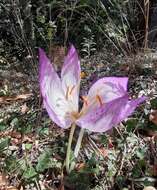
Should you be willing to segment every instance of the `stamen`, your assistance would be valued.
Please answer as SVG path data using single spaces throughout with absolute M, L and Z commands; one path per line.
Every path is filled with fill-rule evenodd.
M 75 85 L 73 85 L 69 93 L 71 95 L 75 87 Z
M 86 96 L 81 96 L 81 98 L 86 106 L 88 106 L 88 100 Z
M 66 98 L 68 101 L 69 91 L 70 89 L 68 85 L 66 93 Z
M 96 95 L 96 99 L 97 99 L 101 107 L 103 104 L 103 102 L 100 96 L 98 95 Z
M 72 93 L 75 87 L 75 85 L 74 85 L 70 88 L 71 87 L 67 86 L 66 97 L 67 101 L 69 97 L 69 96 L 73 94 Z

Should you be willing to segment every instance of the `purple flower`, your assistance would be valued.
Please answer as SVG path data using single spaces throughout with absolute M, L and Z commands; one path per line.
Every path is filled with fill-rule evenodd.
M 61 73 L 61 79 L 59 77 L 50 61 L 42 49 L 39 50 L 40 74 L 40 87 L 44 105 L 51 119 L 59 126 L 63 128 L 68 128 L 74 123 L 75 123 L 82 128 L 85 128 L 95 132 L 104 132 L 110 129 L 132 114 L 136 107 L 146 99 L 145 97 L 137 98 L 139 99 L 129 100 L 127 89 L 128 77 L 106 77 L 99 80 L 93 84 L 88 93 L 86 97 L 82 97 L 84 103 L 80 112 L 79 109 L 79 101 L 80 75 L 81 70 L 80 67 L 80 61 L 77 54 L 76 50 L 72 44 L 69 50 L 68 54 L 65 58 Z

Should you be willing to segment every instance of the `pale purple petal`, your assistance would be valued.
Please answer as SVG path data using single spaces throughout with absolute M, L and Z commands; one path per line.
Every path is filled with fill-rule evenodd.
M 76 50 L 74 46 L 72 44 L 71 46 L 66 57 L 65 58 L 63 66 L 61 73 L 62 86 L 64 93 L 67 98 L 71 105 L 72 104 L 74 108 L 75 106 L 75 111 L 78 111 L 78 100 L 79 96 L 80 78 L 80 71 L 81 73 L 80 65 L 80 61 Z
M 109 82 L 116 85 L 116 86 L 120 86 L 121 87 L 126 91 L 127 91 L 128 83 L 128 77 L 107 77 L 103 78 L 104 83 L 105 82 Z
M 127 88 L 128 78 L 124 77 L 107 77 L 100 79 L 91 86 L 93 87 L 90 88 L 87 96 L 86 99 L 87 100 L 84 105 L 83 108 L 84 110 L 85 108 L 88 113 L 88 110 L 92 111 L 94 109 L 100 107 L 101 104 L 105 104 L 116 99 L 124 96 L 127 95 Z
M 97 95 L 99 95 L 105 103 L 106 103 L 120 97 L 124 96 L 127 92 L 127 88 L 128 78 L 124 77 L 105 77 L 101 79 L 100 79 L 96 82 L 93 84 L 88 93 L 88 97 L 92 97 L 91 98 Z
M 53 110 L 49 105 L 50 104 L 48 104 L 46 99 L 44 100 L 43 98 L 43 102 L 45 109 L 46 109 L 49 116 L 52 120 L 52 121 L 62 128 L 64 128 L 65 129 L 70 127 L 72 123 L 70 117 L 65 118 L 67 119 L 63 118 L 58 117 L 58 115 L 56 115 L 56 114 Z
M 67 112 L 68 113 L 70 109 L 68 104 L 66 100 L 65 99 L 64 93 L 62 89 L 61 79 L 60 81 L 60 79 L 46 55 L 44 51 L 41 49 L 39 49 L 39 53 L 40 71 L 39 75 L 40 77 L 40 88 L 41 92 L 44 102 L 45 107 L 50 117 L 55 123 L 61 127 L 67 128 L 71 124 L 66 125 L 69 123 L 69 119 Z
M 118 123 L 126 118 L 132 114 L 138 105 L 142 103 L 147 100 L 147 97 L 143 97 L 145 96 L 138 98 L 137 99 L 129 100 L 125 106 L 121 111 L 119 116 L 117 120 L 117 124 Z
M 127 118 L 128 116 L 132 114 L 136 107 L 145 100 L 145 98 L 135 99 L 137 100 L 128 101 L 128 99 L 127 94 L 126 96 L 119 98 L 116 99 L 101 106 L 100 107 L 88 112 L 75 122 L 80 126 L 80 127 L 85 128 L 91 131 L 96 132 L 104 132 L 110 129 L 118 124 L 123 120 Z
M 58 87 L 61 88 L 61 81 L 53 66 L 50 61 L 47 57 L 44 51 L 40 48 L 39 49 L 39 62 L 40 66 L 39 70 L 39 74 L 40 88 L 42 96 L 45 97 L 45 96 L 47 92 L 46 88 L 47 90 L 48 85 L 50 85 L 51 78 L 52 79 L 56 82 Z

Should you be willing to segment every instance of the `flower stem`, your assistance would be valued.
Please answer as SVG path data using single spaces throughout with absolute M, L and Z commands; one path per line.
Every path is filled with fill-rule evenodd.
M 81 145 L 82 140 L 85 129 L 81 128 L 77 142 L 74 150 L 74 155 L 76 159 L 78 156 Z M 73 161 L 70 166 L 70 170 L 69 168 L 70 171 L 74 169 L 75 165 L 75 161 Z
M 79 151 L 81 146 L 82 139 L 84 134 L 85 129 L 83 128 L 81 128 L 77 142 L 75 147 L 74 154 L 75 158 L 79 157 L 78 156 Z
M 66 165 L 66 169 L 67 173 L 70 173 L 70 166 L 69 168 L 70 161 L 71 147 L 73 137 L 76 126 L 75 124 L 72 124 L 69 136 L 68 147 L 67 148 L 66 159 L 65 163 Z

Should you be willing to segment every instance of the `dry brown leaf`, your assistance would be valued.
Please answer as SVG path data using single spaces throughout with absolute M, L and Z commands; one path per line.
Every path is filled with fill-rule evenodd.
M 1 132 L 0 131 L 0 135 L 1 139 L 3 137 L 10 137 L 11 139 L 11 144 L 16 145 L 17 145 L 22 142 L 21 141 L 22 136 L 20 132 L 14 131 L 12 129 L 7 131 Z
M 56 70 L 58 70 L 62 67 L 64 60 L 64 59 L 66 52 L 66 48 L 64 46 L 56 45 L 52 45 L 49 50 L 50 57 L 51 63 L 52 61 L 54 65 Z
M 35 141 L 35 136 L 31 135 L 24 135 L 23 138 L 22 142 L 23 140 L 23 142 L 27 142 L 31 143 Z
M 15 187 L 11 186 L 9 187 L 7 187 L 6 190 L 19 190 Z
M 12 130 L 6 130 L 8 131 L 4 131 L 0 132 L 0 137 L 2 138 L 3 137 L 10 136 L 12 132 Z
M 120 66 L 120 70 L 123 71 L 128 72 L 130 69 L 129 65 L 125 64 L 124 66 L 124 64 Z
M 86 76 L 85 72 L 82 71 L 80 74 L 81 79 L 85 78 Z
M 64 177 L 63 170 L 61 174 L 60 183 L 61 183 L 59 188 L 57 189 L 60 190 L 64 190 L 65 189 L 64 186 Z
M 156 126 L 157 124 L 157 110 L 153 110 L 150 115 L 149 118 L 149 120 L 155 124 Z
M 12 186 L 8 186 L 8 178 L 5 174 L 1 174 L 0 172 L 0 190 L 18 190 L 16 187 Z
M 64 189 L 64 184 L 61 184 L 59 188 L 59 190 L 64 190 L 65 188 Z
M 20 143 L 21 145 L 21 140 L 14 138 L 11 139 L 11 144 L 15 146 L 19 145 Z
M 108 150 L 104 148 L 99 148 L 99 150 L 101 154 L 104 158 L 108 156 Z
M 32 96 L 31 92 L 30 94 L 23 94 L 15 96 L 5 97 L 7 96 L 0 97 L 0 104 L 5 103 L 12 101 L 22 100 L 23 99 L 27 99 L 31 97 Z
M 7 184 L 7 179 L 6 175 L 2 174 L 0 174 L 0 189 L 2 186 L 6 186 Z
M 10 135 L 11 135 L 12 138 L 21 139 L 22 136 L 20 132 L 16 131 L 12 131 Z
M 154 164 L 151 168 L 150 166 L 151 172 L 153 175 L 153 176 L 157 176 L 157 164 Z
M 28 94 L 24 94 L 18 95 L 16 96 L 16 100 L 21 99 L 26 99 L 32 96 L 34 94 L 30 93 Z

